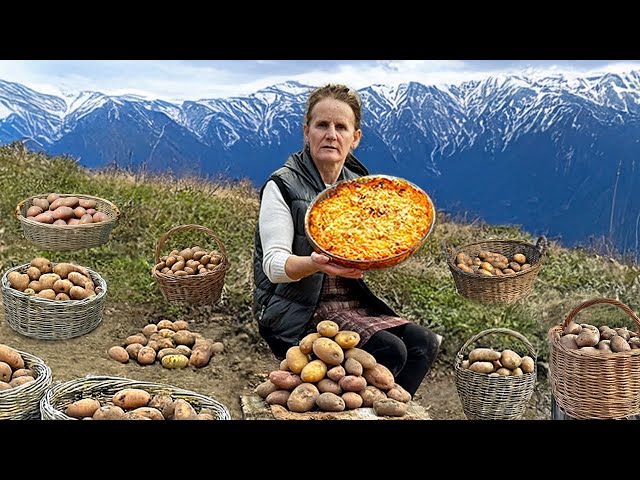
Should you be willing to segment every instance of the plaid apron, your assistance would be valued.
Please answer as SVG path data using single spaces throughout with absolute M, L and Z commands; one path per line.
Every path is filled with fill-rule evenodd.
M 316 331 L 317 325 L 320 321 L 327 320 L 335 322 L 341 330 L 356 331 L 360 336 L 360 341 L 356 347 L 361 348 L 375 332 L 410 323 L 410 321 L 402 318 L 377 313 L 370 308 L 350 290 L 345 278 L 341 277 L 327 276 L 324 283 L 319 304 L 309 325 L 312 332 Z

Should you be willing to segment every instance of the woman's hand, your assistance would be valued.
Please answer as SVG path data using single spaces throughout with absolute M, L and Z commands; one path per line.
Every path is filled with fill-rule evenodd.
M 347 268 L 330 263 L 330 258 L 324 255 L 312 252 L 310 256 L 313 264 L 317 266 L 318 270 L 328 275 L 335 276 L 340 276 L 355 279 L 361 279 L 363 276 L 363 271 L 355 268 Z

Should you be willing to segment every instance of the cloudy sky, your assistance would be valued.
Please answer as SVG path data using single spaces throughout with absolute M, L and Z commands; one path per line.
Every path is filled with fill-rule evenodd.
M 413 81 L 429 85 L 456 84 L 473 79 L 480 79 L 490 75 L 515 73 L 533 75 L 563 74 L 574 77 L 607 72 L 619 73 L 640 69 L 640 61 L 604 60 L 0 60 L 0 80 L 20 83 L 41 93 L 60 94 L 74 94 L 81 91 L 96 91 L 110 95 L 136 94 L 147 98 L 175 101 L 221 98 L 249 95 L 264 87 L 290 80 L 313 86 L 331 82 L 343 83 L 358 89 L 374 84 L 394 85 Z

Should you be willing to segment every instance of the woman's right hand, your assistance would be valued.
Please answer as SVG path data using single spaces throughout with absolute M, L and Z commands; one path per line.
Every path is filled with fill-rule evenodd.
M 331 263 L 331 258 L 313 251 L 310 256 L 313 264 L 317 266 L 318 270 L 328 275 L 335 276 L 341 276 L 346 278 L 359 279 L 363 278 L 363 271 L 359 269 L 344 267 Z

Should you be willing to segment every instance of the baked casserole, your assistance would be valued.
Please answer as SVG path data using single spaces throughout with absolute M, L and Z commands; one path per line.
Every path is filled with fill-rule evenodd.
M 428 195 L 417 186 L 401 178 L 381 175 L 373 175 L 340 182 L 319 194 L 307 211 L 305 225 L 307 236 L 315 250 L 329 256 L 336 264 L 363 269 L 383 268 L 400 263 L 424 243 L 434 224 L 434 205 Z

